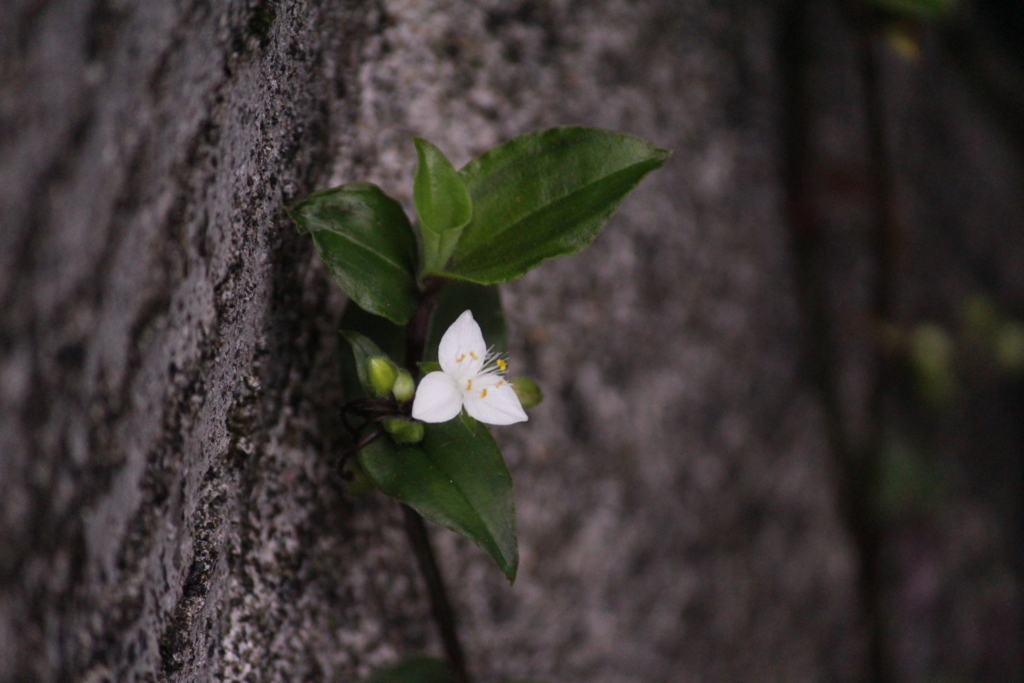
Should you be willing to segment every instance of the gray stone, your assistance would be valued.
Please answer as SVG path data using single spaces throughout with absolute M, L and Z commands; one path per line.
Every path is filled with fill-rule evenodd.
M 523 567 L 513 588 L 480 551 L 444 530 L 435 533 L 474 673 L 486 682 L 526 676 L 561 681 L 860 680 L 863 655 L 854 551 L 838 517 L 835 478 L 820 405 L 799 372 L 802 333 L 782 203 L 775 9 L 763 3 L 384 0 L 378 3 L 129 3 L 24 3 L 0 27 L 0 311 L 0 680 L 349 681 L 402 654 L 437 649 L 436 635 L 394 503 L 375 496 L 349 503 L 331 469 L 341 445 L 335 330 L 344 301 L 283 211 L 310 190 L 340 182 L 373 181 L 408 204 L 415 134 L 431 139 L 459 163 L 518 133 L 558 124 L 596 125 L 632 132 L 674 151 L 673 160 L 643 183 L 587 254 L 546 264 L 504 290 L 513 335 L 512 364 L 541 383 L 548 397 L 527 423 L 498 433 L 516 481 Z

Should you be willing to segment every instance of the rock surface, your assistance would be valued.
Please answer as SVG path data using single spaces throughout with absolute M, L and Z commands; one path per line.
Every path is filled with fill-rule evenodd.
M 675 152 L 673 159 L 641 185 L 598 241 L 583 255 L 546 264 L 504 291 L 515 344 L 510 360 L 540 381 L 549 398 L 527 426 L 500 432 L 516 480 L 523 567 L 511 591 L 479 552 L 447 534 L 438 534 L 461 608 L 471 661 L 486 680 L 506 676 L 599 681 L 856 679 L 862 652 L 854 590 L 856 573 L 847 538 L 839 526 L 822 414 L 800 379 L 801 338 L 779 177 L 779 82 L 773 65 L 774 17 L 768 7 L 725 8 L 703 3 L 502 3 L 385 3 L 388 29 L 368 42 L 360 74 L 362 100 L 353 153 L 341 157 L 334 182 L 367 177 L 406 199 L 414 161 L 408 140 L 414 133 L 431 139 L 458 163 L 519 132 L 559 124 L 594 125 L 632 132 Z
M 510 361 L 543 385 L 549 398 L 525 425 L 499 433 L 517 485 L 523 567 L 512 589 L 479 550 L 444 531 L 435 532 L 473 670 L 484 682 L 526 677 L 556 681 L 861 680 L 864 653 L 854 550 L 837 514 L 835 474 L 820 404 L 801 375 L 802 328 L 783 209 L 776 12 L 769 4 L 663 0 L 384 1 L 377 3 L 234 2 L 211 10 L 205 3 L 23 3 L 0 28 L 0 311 L 0 680 L 351 681 L 398 655 L 438 646 L 396 506 L 376 496 L 348 503 L 331 468 L 340 440 L 335 328 L 344 301 L 287 220 L 283 208 L 328 182 L 374 181 L 407 203 L 414 160 L 410 135 L 428 137 L 459 163 L 520 132 L 558 124 L 594 125 L 629 131 L 675 151 L 672 161 L 644 182 L 587 254 L 548 263 L 504 290 L 514 343 Z
M 336 133 L 343 131 L 354 47 L 364 29 L 363 13 L 302 3 L 235 3 L 212 10 L 204 3 L 69 3 L 26 5 L 4 35 L 2 191 L 2 418 L 2 592 L 0 596 L 0 680 L 319 680 L 354 677 L 400 650 L 425 645 L 427 623 L 416 577 L 392 507 L 371 503 L 352 509 L 331 476 L 330 454 L 337 445 L 337 394 L 332 357 L 339 300 L 323 277 L 309 270 L 309 245 L 291 228 L 282 208 L 324 181 Z

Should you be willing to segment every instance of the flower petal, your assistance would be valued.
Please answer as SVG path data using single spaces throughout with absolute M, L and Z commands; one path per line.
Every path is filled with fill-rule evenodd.
M 528 420 L 520 402 L 511 385 L 496 374 L 484 374 L 474 379 L 472 391 L 463 391 L 463 399 L 467 413 L 478 421 L 494 425 L 507 425 Z
M 483 366 L 487 350 L 481 330 L 470 311 L 466 309 L 448 329 L 441 338 L 438 351 L 438 360 L 443 370 L 458 379 L 471 378 L 478 374 Z
M 441 423 L 452 419 L 458 415 L 462 408 L 463 396 L 457 381 L 449 375 L 443 372 L 430 372 L 421 381 L 415 395 L 412 408 L 412 418 L 430 423 Z

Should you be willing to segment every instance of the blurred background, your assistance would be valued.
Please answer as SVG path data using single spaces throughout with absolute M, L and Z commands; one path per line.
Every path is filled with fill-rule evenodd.
M 845 462 L 846 515 L 862 553 L 865 595 L 873 605 L 877 675 L 880 680 L 1011 681 L 1021 677 L 1022 463 L 1022 391 L 1021 260 L 1024 250 L 1021 137 L 1024 103 L 1021 98 L 1024 7 L 1012 2 L 943 3 L 879 2 L 874 16 L 841 4 L 813 3 L 792 10 L 789 36 L 790 198 L 805 308 L 810 314 L 819 386 L 829 406 L 831 433 Z
M 459 166 L 491 146 L 537 128 L 568 124 L 622 129 L 675 152 L 670 162 L 642 182 L 587 253 L 551 262 L 504 288 L 514 370 L 535 377 L 548 396 L 526 425 L 496 433 L 515 478 L 522 562 L 513 588 L 470 542 L 433 528 L 473 676 L 482 681 L 839 681 L 883 683 L 1009 683 L 1024 678 L 1024 6 L 1019 0 L 237 0 L 212 4 L 197 0 L 15 0 L 0 16 L 0 681 L 353 681 L 404 655 L 441 651 L 425 590 L 403 534 L 400 509 L 382 497 L 348 500 L 333 466 L 347 438 L 339 421 L 338 328 L 345 300 L 284 212 L 312 190 L 353 181 L 375 182 L 410 208 L 414 134 L 432 140 Z

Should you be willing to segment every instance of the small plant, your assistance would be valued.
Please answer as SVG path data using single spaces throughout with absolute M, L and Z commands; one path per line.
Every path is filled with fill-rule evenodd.
M 630 135 L 593 128 L 559 127 L 518 137 L 488 151 L 458 171 L 432 143 L 415 138 L 418 163 L 412 191 L 418 220 L 415 230 L 399 203 L 373 184 L 353 183 L 311 194 L 290 213 L 301 231 L 311 234 L 317 253 L 350 299 L 340 324 L 349 347 L 343 360 L 344 420 L 353 444 L 339 462 L 353 495 L 377 488 L 428 519 L 469 538 L 490 555 L 511 583 L 519 563 L 511 474 L 486 424 L 505 425 L 528 420 L 525 410 L 541 402 L 540 388 L 531 379 L 507 376 L 507 328 L 497 285 L 520 277 L 548 258 L 577 253 L 590 244 L 627 194 L 650 172 L 665 163 L 670 153 Z M 437 677 L 410 674 L 401 680 L 433 680 Z M 421 660 L 408 670 L 436 670 Z M 465 679 L 464 667 L 454 666 L 457 679 Z

